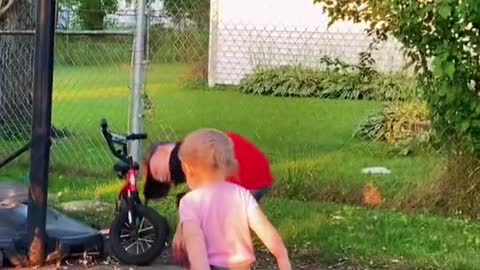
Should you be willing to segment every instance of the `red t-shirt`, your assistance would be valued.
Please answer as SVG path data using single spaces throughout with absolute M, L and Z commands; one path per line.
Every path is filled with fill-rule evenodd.
M 234 147 L 235 154 L 239 168 L 238 175 L 227 180 L 250 190 L 256 190 L 270 187 L 275 181 L 270 168 L 270 164 L 266 156 L 253 144 L 238 134 L 227 132 L 227 136 L 232 140 Z

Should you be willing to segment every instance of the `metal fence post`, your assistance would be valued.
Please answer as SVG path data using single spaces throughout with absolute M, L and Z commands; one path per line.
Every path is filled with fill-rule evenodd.
M 132 106 L 132 120 L 131 133 L 142 133 L 143 108 L 143 100 L 142 95 L 144 84 L 145 46 L 145 22 L 146 0 L 137 0 L 137 10 L 136 27 L 134 49 L 134 74 Z M 137 140 L 132 142 L 130 145 L 130 150 L 132 154 L 133 160 L 138 162 L 141 158 L 141 142 Z
M 216 52 L 217 38 L 218 24 L 218 0 L 210 0 L 210 26 L 209 33 L 208 66 L 208 87 L 215 87 L 215 68 L 216 62 L 215 64 L 216 58 L 215 56 Z
M 35 250 L 29 259 L 31 264 L 35 266 L 44 264 L 45 258 L 46 220 L 47 197 L 51 136 L 52 89 L 53 81 L 54 38 L 55 36 L 55 0 L 39 0 L 37 8 L 37 12 L 34 77 L 33 88 L 33 111 L 31 156 L 30 169 L 30 180 L 27 225 L 28 234 L 31 247 Z

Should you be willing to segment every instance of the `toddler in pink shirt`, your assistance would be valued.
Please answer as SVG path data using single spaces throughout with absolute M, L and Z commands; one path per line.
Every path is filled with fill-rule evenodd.
M 217 269 L 233 269 L 237 270 L 250 269 L 255 260 L 253 244 L 250 232 L 252 230 L 275 256 L 280 270 L 291 270 L 290 263 L 287 250 L 279 234 L 264 214 L 251 194 L 242 187 L 225 181 L 237 168 L 233 147 L 229 138 L 221 132 L 213 129 L 200 129 L 188 135 L 181 146 L 179 154 L 190 191 L 181 199 L 179 209 L 182 244 L 174 250 L 176 258 L 187 257 L 190 264 L 190 269 L 198 270 Z

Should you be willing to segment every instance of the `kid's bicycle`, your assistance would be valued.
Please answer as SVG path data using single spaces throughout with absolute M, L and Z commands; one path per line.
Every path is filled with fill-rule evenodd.
M 116 215 L 111 225 L 109 235 L 111 252 L 117 259 L 123 263 L 131 265 L 145 265 L 149 264 L 159 256 L 164 249 L 169 231 L 168 222 L 156 210 L 143 204 L 138 193 L 137 178 L 139 168 L 139 164 L 133 161 L 132 156 L 128 153 L 128 149 L 127 145 L 129 141 L 138 140 L 143 140 L 147 138 L 147 134 L 132 134 L 125 136 L 111 133 L 106 119 L 101 120 L 101 130 L 110 150 L 118 160 L 114 166 L 114 170 L 120 178 L 125 179 L 125 183 L 119 193 L 116 209 Z

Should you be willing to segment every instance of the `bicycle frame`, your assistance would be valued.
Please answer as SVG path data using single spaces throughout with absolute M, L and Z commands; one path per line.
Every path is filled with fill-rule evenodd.
M 137 189 L 136 179 L 138 175 L 138 170 L 132 169 L 130 169 L 127 173 L 125 177 L 125 183 L 121 189 L 119 193 L 119 198 L 129 198 L 136 194 L 138 194 L 138 187 Z
M 119 200 L 124 200 L 129 214 L 129 220 L 131 220 L 131 210 L 134 204 L 142 204 L 138 194 L 137 179 L 139 169 L 139 165 L 134 161 L 128 151 L 127 147 L 128 141 L 137 140 L 142 140 L 147 138 L 147 134 L 132 134 L 125 136 L 115 134 L 110 132 L 107 121 L 104 118 L 101 123 L 101 127 L 102 133 L 107 143 L 109 148 L 113 155 L 119 159 L 119 167 L 115 166 L 115 171 L 125 179 L 125 183 L 122 187 L 119 193 Z

